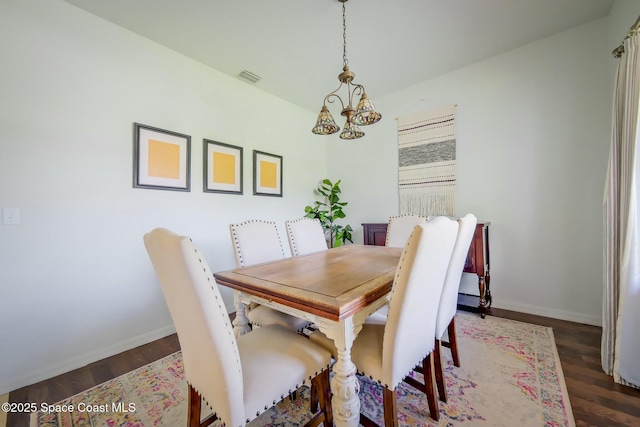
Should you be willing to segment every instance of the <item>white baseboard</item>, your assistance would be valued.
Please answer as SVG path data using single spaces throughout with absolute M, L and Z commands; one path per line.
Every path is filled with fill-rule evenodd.
M 2 378 L 0 381 L 0 394 L 8 393 L 19 388 L 39 382 L 84 366 L 125 351 L 167 336 L 176 332 L 174 324 L 165 327 L 98 349 L 79 355 L 76 357 L 48 365 L 34 370 L 25 375 L 18 375 L 12 378 Z
M 543 316 L 568 321 L 596 326 L 602 326 L 602 320 L 601 316 L 589 315 L 589 314 L 552 309 L 507 301 L 500 300 L 498 303 L 493 302 L 492 307 L 515 311 L 525 313 Z
M 19 375 L 12 378 L 3 378 L 0 382 L 0 394 L 4 394 L 22 387 L 39 382 L 84 366 L 88 364 L 114 355 L 175 333 L 175 328 L 173 324 L 150 332 L 92 351 L 64 361 L 36 369 L 25 375 Z M 493 307 L 564 320 L 597 326 L 602 326 L 602 317 L 580 313 L 551 309 L 501 300 L 498 304 L 494 302 Z M 234 311 L 233 307 L 228 307 L 229 313 Z

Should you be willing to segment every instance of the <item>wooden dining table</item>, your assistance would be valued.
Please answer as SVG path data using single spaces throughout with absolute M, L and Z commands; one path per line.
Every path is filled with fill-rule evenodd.
M 402 249 L 379 246 L 348 245 L 311 254 L 214 273 L 216 283 L 233 289 L 236 314 L 234 321 L 234 331 L 237 337 L 250 331 L 250 326 L 245 314 L 245 305 L 255 302 L 309 321 L 334 342 L 337 349 L 337 359 L 332 368 L 334 374 L 331 383 L 333 413 L 335 426 L 358 426 L 360 417 L 359 383 L 356 377 L 357 370 L 351 359 L 351 347 L 366 318 L 387 303 Z

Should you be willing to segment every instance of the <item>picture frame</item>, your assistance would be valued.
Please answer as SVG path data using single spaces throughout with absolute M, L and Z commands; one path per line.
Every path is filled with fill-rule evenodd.
M 282 185 L 283 183 L 283 160 L 282 156 L 277 155 L 255 150 L 253 150 L 253 194 L 256 195 L 282 197 L 283 193 Z
M 184 191 L 189 192 L 191 173 L 190 167 L 191 145 L 191 136 L 184 134 L 162 129 L 134 122 L 134 145 L 133 188 Z
M 203 139 L 203 191 L 208 192 L 234 194 L 243 194 L 243 148 L 238 146 L 223 143 L 207 139 Z

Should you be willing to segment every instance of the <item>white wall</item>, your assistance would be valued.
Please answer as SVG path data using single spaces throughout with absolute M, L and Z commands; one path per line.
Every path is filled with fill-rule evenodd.
M 397 117 L 457 102 L 457 215 L 473 212 L 479 219 L 490 221 L 491 269 L 493 306 L 593 324 L 601 323 L 602 283 L 602 199 L 608 154 L 613 80 L 609 67 L 611 47 L 607 40 L 607 20 L 603 19 L 559 34 L 381 98 L 376 96 L 374 88 L 367 87 L 370 96 L 384 115 L 382 122 L 365 129 L 367 136 L 362 140 L 348 143 L 332 141 L 333 148 L 343 150 L 339 158 L 330 158 L 329 174 L 344 179 L 345 200 L 351 202 L 347 212 L 351 225 L 357 225 L 361 237 L 360 223 L 385 221 L 387 217 L 398 213 L 397 178 Z M 477 293 L 477 281 L 473 275 L 464 275 L 463 290 Z M 363 74 L 361 83 L 367 84 Z
M 458 103 L 458 213 L 474 212 L 479 218 L 491 221 L 492 277 L 495 306 L 597 324 L 600 320 L 602 268 L 601 203 L 608 148 L 613 69 L 610 53 L 640 12 L 636 0 L 617 0 L 609 18 L 568 31 L 382 98 L 368 88 L 385 118 L 368 130 L 365 139 L 350 142 L 328 139 L 329 157 L 308 130 L 316 115 L 298 108 L 57 0 L 2 0 L 0 10 L 0 207 L 20 207 L 22 225 L 0 227 L 0 361 L 0 394 L 171 333 L 171 322 L 142 243 L 142 234 L 158 225 L 192 236 L 215 271 L 234 266 L 227 224 L 255 216 L 280 221 L 301 215 L 303 206 L 315 199 L 312 191 L 320 178 L 342 179 L 349 223 L 357 230 L 356 242 L 363 241 L 360 223 L 382 221 L 397 212 L 397 154 L 396 117 L 452 103 Z M 133 121 L 192 135 L 192 191 L 188 193 L 131 189 Z M 201 173 L 203 137 L 245 147 L 245 195 L 239 196 L 202 193 Z M 285 156 L 284 199 L 251 196 L 251 152 L 254 148 Z M 467 274 L 462 287 L 474 291 L 475 279 Z
M 74 368 L 171 333 L 173 326 L 142 241 L 142 234 L 159 225 L 192 237 L 215 271 L 235 266 L 227 224 L 256 217 L 279 221 L 282 233 L 284 220 L 304 215 L 304 206 L 316 199 L 313 190 L 326 173 L 326 153 L 309 131 L 316 115 L 265 93 L 238 79 L 230 78 L 61 1 L 41 0 L 0 2 L 0 207 L 18 207 L 21 214 L 21 225 L 0 225 L 0 394 Z M 132 189 L 132 135 L 133 121 L 192 135 L 191 192 Z M 244 196 L 202 193 L 202 138 L 211 139 L 244 147 Z M 252 196 L 252 149 L 284 156 L 284 198 Z M 227 306 L 232 307 L 231 293 L 225 293 Z

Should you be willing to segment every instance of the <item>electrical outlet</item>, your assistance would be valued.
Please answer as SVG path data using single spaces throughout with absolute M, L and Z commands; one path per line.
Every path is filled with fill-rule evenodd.
M 2 208 L 3 218 L 3 225 L 20 225 L 20 212 L 19 208 Z

